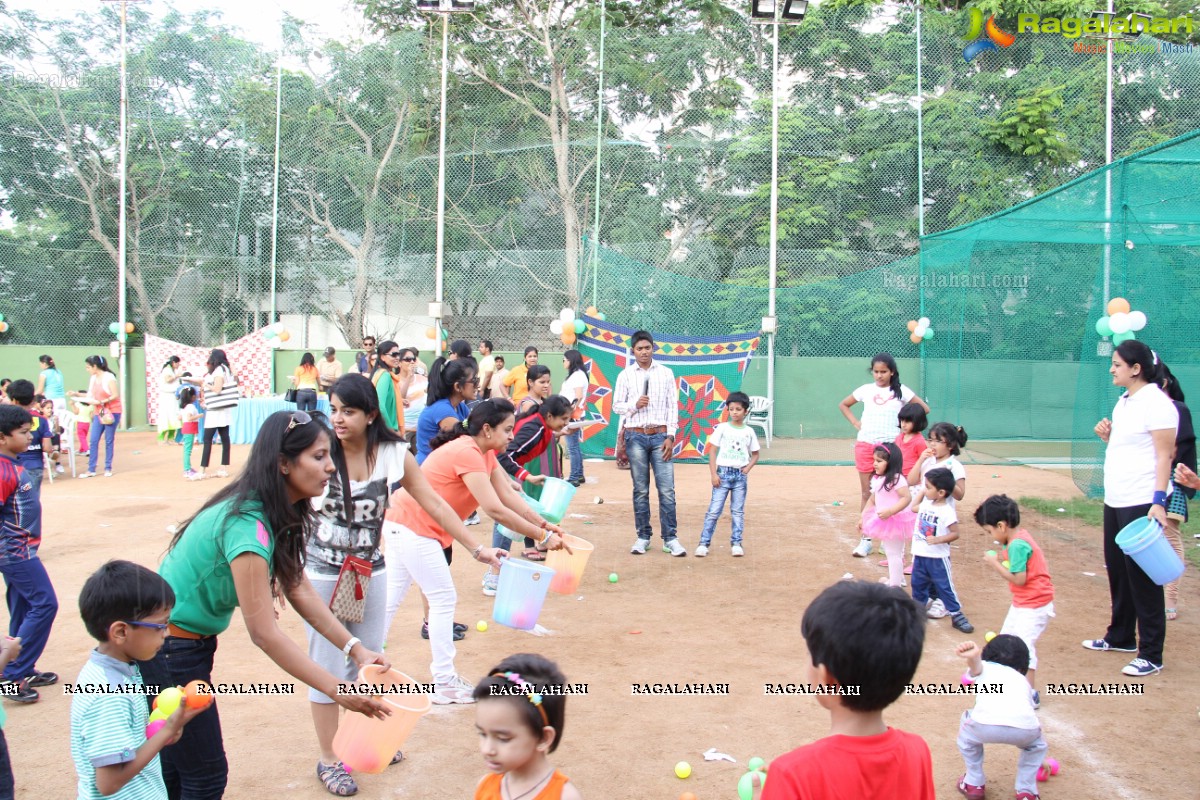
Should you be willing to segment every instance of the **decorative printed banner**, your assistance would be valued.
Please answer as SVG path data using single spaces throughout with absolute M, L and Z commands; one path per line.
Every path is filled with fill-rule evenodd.
M 264 338 L 264 328 L 232 342 L 220 345 L 216 348 L 224 350 L 236 377 L 243 397 L 263 396 L 270 393 L 270 363 L 273 353 L 268 340 Z M 147 408 L 148 418 L 151 424 L 157 423 L 158 404 L 160 395 L 159 377 L 167 360 L 172 356 L 179 356 L 183 362 L 176 368 L 178 372 L 188 371 L 197 377 L 207 374 L 206 363 L 213 348 L 190 347 L 173 341 L 147 334 L 145 338 L 146 364 Z
M 680 417 L 674 452 L 675 459 L 707 459 L 707 438 L 724 416 L 724 403 L 729 393 L 739 390 L 750 358 L 760 342 L 760 332 L 723 337 L 685 337 L 651 332 L 657 345 L 654 360 L 673 369 L 679 391 Z M 577 346 L 584 358 L 591 379 L 583 421 L 593 423 L 584 428 L 584 453 L 591 456 L 614 456 L 619 421 L 612 412 L 613 393 L 619 372 L 633 362 L 629 344 L 634 330 L 583 315 L 587 329 L 578 336 Z

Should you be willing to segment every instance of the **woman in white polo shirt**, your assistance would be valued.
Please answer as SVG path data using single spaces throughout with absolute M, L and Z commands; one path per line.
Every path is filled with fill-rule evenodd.
M 1147 515 L 1165 526 L 1168 489 L 1179 416 L 1176 407 L 1157 385 L 1158 357 L 1145 343 L 1130 339 L 1115 347 L 1110 370 L 1114 385 L 1127 389 L 1114 406 L 1111 420 L 1103 419 L 1095 427 L 1096 434 L 1107 443 L 1104 467 L 1103 545 L 1112 605 L 1110 625 L 1103 638 L 1083 641 L 1085 649 L 1137 653 L 1133 661 L 1122 669 L 1123 674 L 1142 678 L 1162 670 L 1166 623 L 1163 587 L 1153 582 L 1135 561 L 1125 555 L 1115 542 L 1116 535 L 1129 523 Z

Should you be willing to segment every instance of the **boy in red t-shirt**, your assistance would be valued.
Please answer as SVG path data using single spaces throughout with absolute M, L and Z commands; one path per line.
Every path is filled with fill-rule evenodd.
M 805 610 L 801 627 L 811 658 L 807 679 L 817 692 L 817 702 L 831 714 L 831 735 L 779 757 L 771 764 L 760 800 L 861 800 L 865 798 L 903 798 L 907 800 L 935 800 L 930 750 L 922 737 L 885 725 L 882 711 L 902 695 L 914 675 L 922 653 L 926 624 L 924 610 L 901 589 L 874 583 L 842 581 L 824 590 Z
M 1040 707 L 1040 697 L 1035 680 L 1037 663 L 1035 643 L 1054 615 L 1054 588 L 1049 575 L 1046 560 L 1040 548 L 1027 531 L 1019 528 L 1020 516 L 1018 504 L 1005 495 L 994 495 L 987 498 L 975 511 L 975 521 L 1004 549 L 999 552 L 990 549 L 983 558 L 1008 582 L 1012 597 L 1012 603 L 1000 633 L 1015 635 L 1024 641 L 1031 655 L 1026 676 L 1031 687 L 1034 709 Z

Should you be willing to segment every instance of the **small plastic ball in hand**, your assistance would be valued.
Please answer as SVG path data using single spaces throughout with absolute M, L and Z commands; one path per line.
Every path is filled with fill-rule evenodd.
M 765 787 L 765 782 L 768 774 L 760 771 L 752 770 L 743 775 L 739 780 L 737 789 L 740 800 L 753 800 L 755 788 L 754 780 L 757 776 L 759 789 Z
M 985 635 L 985 642 L 989 642 L 996 637 L 996 633 L 993 631 L 988 631 Z
M 479 632 L 486 632 L 488 628 L 488 624 L 485 620 L 481 620 L 477 622 L 476 627 Z
M 963 686 L 971 686 L 974 682 L 974 678 L 970 674 L 969 670 L 964 672 L 961 678 L 961 682 Z
M 1008 560 L 1004 560 L 1001 565 L 1007 569 L 1011 569 L 1011 562 Z
M 155 709 L 149 716 L 149 722 L 161 721 L 165 722 L 168 715 L 164 714 L 161 709 Z
M 199 680 L 195 680 L 188 683 L 185 689 L 185 703 L 188 708 L 193 709 L 205 708 L 213 703 L 214 697 L 211 687 L 205 681 Z
M 145 730 L 146 738 L 148 739 L 152 737 L 165 726 L 166 722 L 165 720 L 160 719 L 149 722 Z
M 161 712 L 167 717 L 174 713 L 179 707 L 184 698 L 184 692 L 178 687 L 169 687 L 158 694 L 154 708 L 157 712 Z
M 618 574 L 614 572 L 609 574 L 608 579 L 610 583 L 614 583 L 618 582 Z
M 752 757 L 748 762 L 748 767 L 750 771 L 762 770 L 765 765 L 765 760 L 760 757 Z
M 691 775 L 692 769 L 689 763 L 684 761 L 676 763 L 674 770 L 677 777 L 681 779 L 686 779 Z
M 1060 764 L 1055 758 L 1047 758 L 1039 768 L 1037 774 L 1037 780 L 1043 782 L 1047 781 L 1052 776 L 1057 775 L 1060 769 Z
M 989 557 L 993 557 L 997 555 L 997 551 L 993 550 L 988 550 L 986 554 Z

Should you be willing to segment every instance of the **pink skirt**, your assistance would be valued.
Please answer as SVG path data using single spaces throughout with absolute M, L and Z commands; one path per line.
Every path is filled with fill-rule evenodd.
M 863 511 L 862 518 L 863 535 L 872 539 L 887 540 L 902 540 L 911 538 L 916 517 L 915 513 L 908 509 L 902 511 L 886 519 L 879 519 L 874 505 L 870 505 Z

